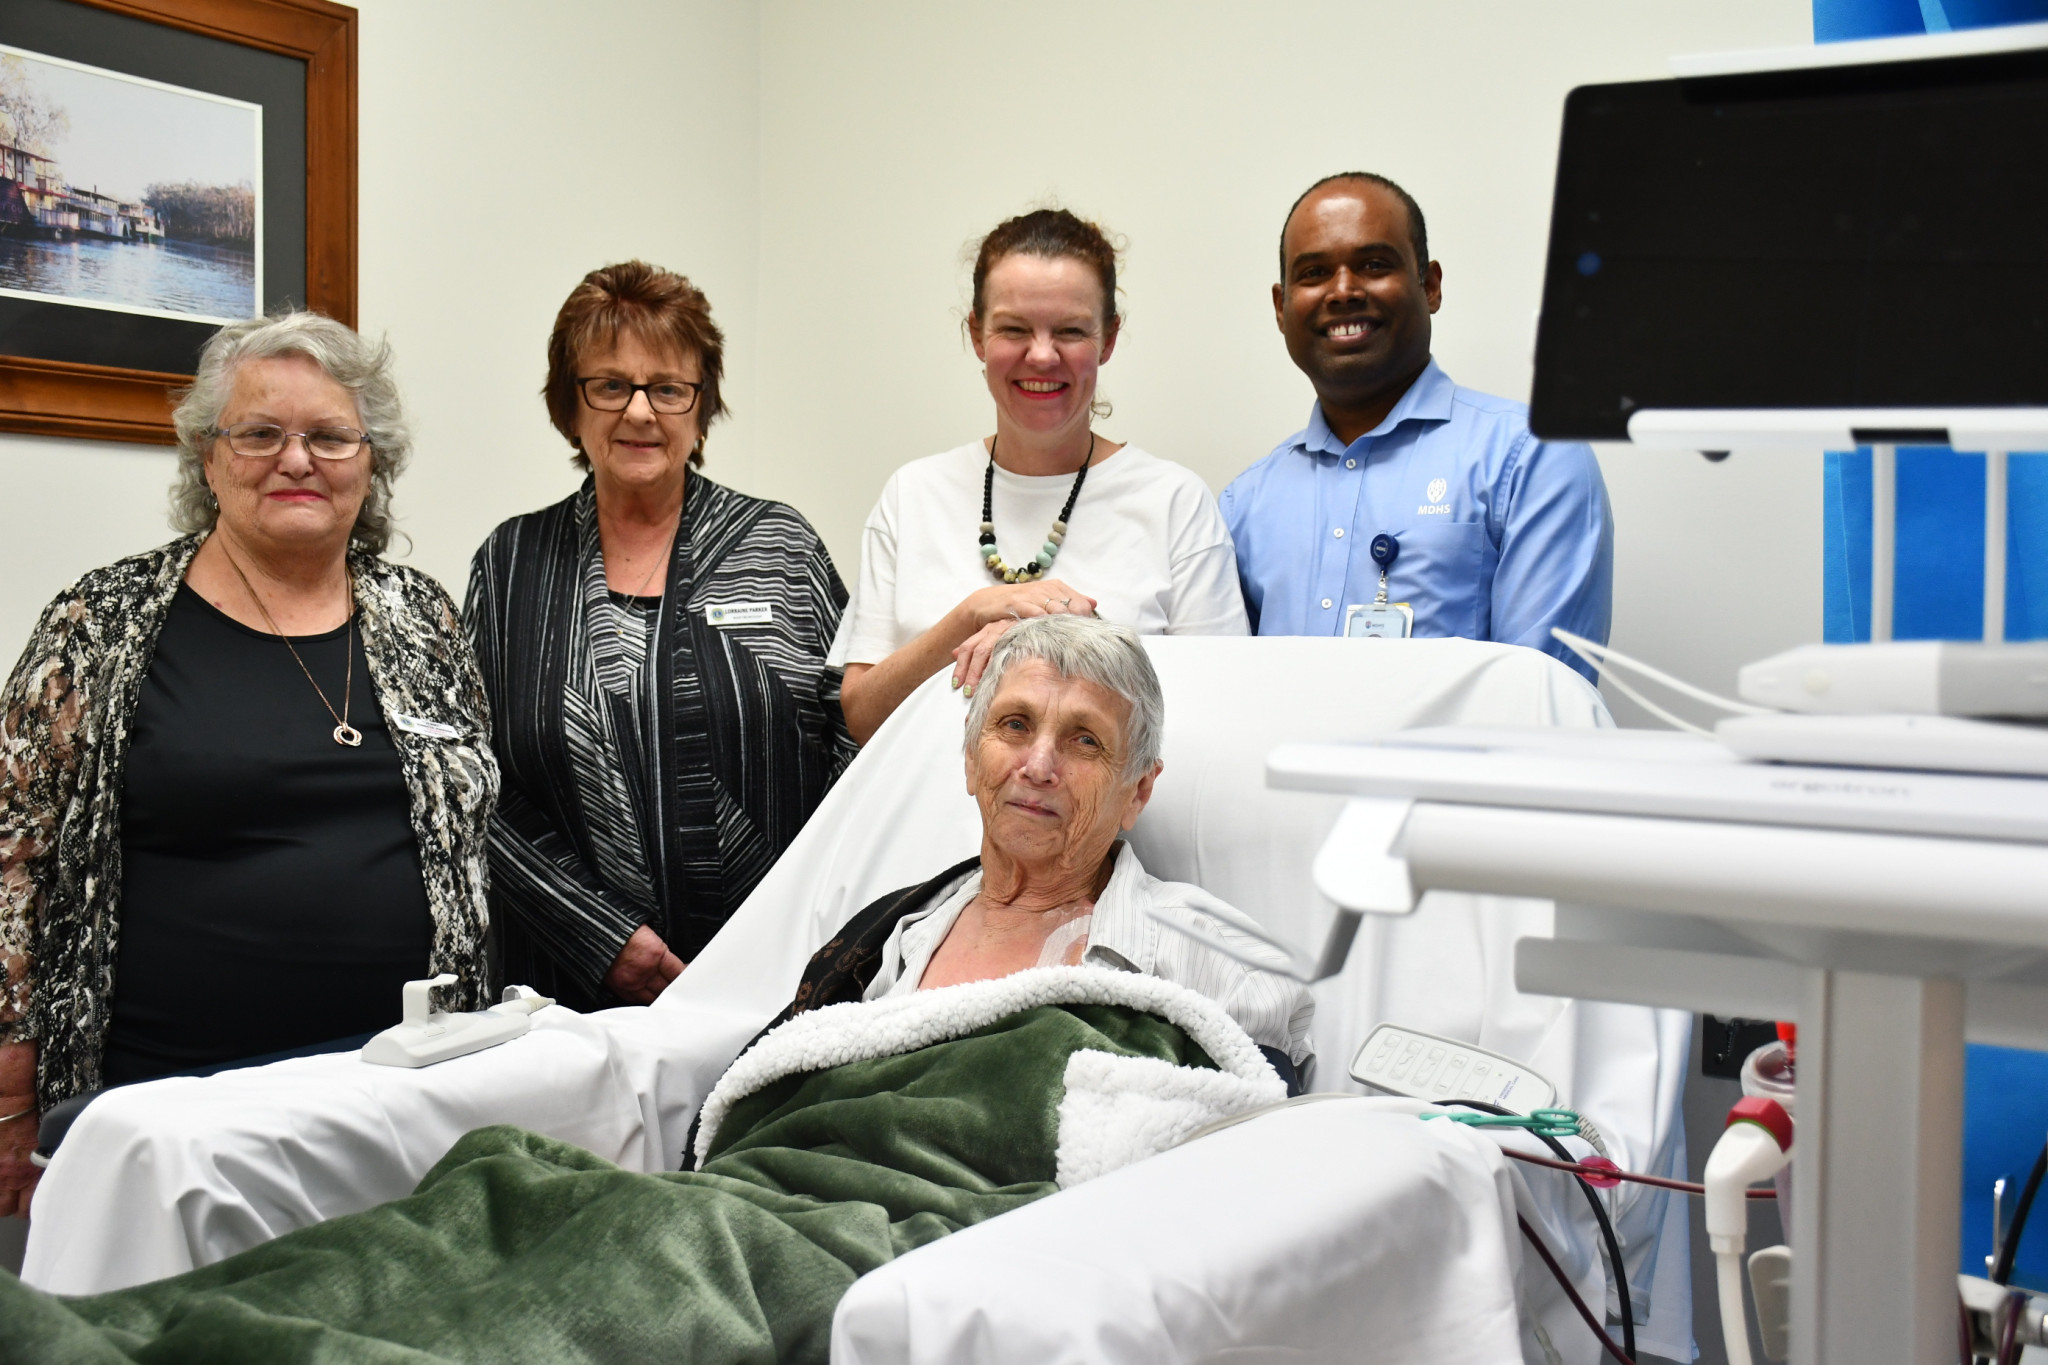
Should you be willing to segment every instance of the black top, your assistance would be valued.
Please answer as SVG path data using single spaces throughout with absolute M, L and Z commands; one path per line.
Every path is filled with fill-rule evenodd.
M 342 707 L 349 640 L 354 642 L 354 677 L 347 719 L 364 737 L 358 749 L 336 743 L 332 718 L 283 641 L 232 621 L 188 586 L 181 586 L 167 616 L 135 713 L 124 791 L 122 920 L 104 1076 L 109 1085 L 277 1052 L 386 1027 L 399 1020 L 401 984 L 425 975 L 434 933 L 399 758 L 380 713 L 359 633 L 346 627 L 292 642 L 337 711 Z

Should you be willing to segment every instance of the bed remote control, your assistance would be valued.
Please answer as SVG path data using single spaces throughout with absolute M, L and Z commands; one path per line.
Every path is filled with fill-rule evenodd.
M 1369 1035 L 1352 1062 L 1351 1078 L 1375 1089 L 1419 1100 L 1467 1099 L 1481 1101 L 1521 1114 L 1552 1106 L 1557 1092 L 1551 1082 L 1520 1063 L 1465 1043 L 1383 1023 Z

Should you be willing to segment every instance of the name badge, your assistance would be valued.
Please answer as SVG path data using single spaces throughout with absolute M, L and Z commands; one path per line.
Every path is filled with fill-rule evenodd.
M 714 626 L 758 625 L 771 623 L 773 615 L 772 604 L 767 602 L 736 602 L 708 606 L 706 610 L 707 622 Z
M 1404 639 L 1412 636 L 1413 608 L 1407 603 L 1373 603 L 1347 605 L 1344 635 L 1350 638 L 1375 638 Z
M 428 718 L 414 716 L 402 713 L 393 713 L 390 717 L 390 723 L 397 729 L 430 738 L 441 739 L 457 739 L 464 733 L 458 727 Z

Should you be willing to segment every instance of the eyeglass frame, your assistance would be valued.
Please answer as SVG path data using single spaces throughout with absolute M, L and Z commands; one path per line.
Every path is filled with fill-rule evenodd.
M 647 391 L 649 410 L 663 416 L 681 416 L 693 412 L 701 400 L 705 385 L 702 381 L 667 379 L 638 384 L 632 383 L 619 376 L 595 375 L 574 378 L 573 383 L 583 404 L 594 412 L 623 412 L 630 408 L 635 396 Z M 617 408 L 602 408 L 591 401 L 586 386 L 592 382 L 625 383 L 629 390 L 626 402 Z M 665 412 L 655 406 L 650 390 L 656 387 L 673 385 L 690 390 L 690 399 L 687 405 L 671 412 Z
M 212 427 L 209 439 L 226 438 L 231 453 L 239 458 L 258 459 L 276 459 L 288 452 L 293 437 L 297 437 L 310 458 L 334 462 L 352 459 L 366 448 L 375 449 L 368 433 L 354 427 L 340 426 L 316 427 L 313 431 L 339 432 L 346 431 L 355 432 L 359 438 L 354 449 L 345 455 L 328 455 L 317 452 L 311 440 L 311 431 L 281 431 L 281 423 L 252 421 L 233 424 L 229 427 Z M 266 427 L 280 430 L 282 443 L 277 451 L 266 455 L 249 453 L 236 447 L 234 432 L 253 427 Z

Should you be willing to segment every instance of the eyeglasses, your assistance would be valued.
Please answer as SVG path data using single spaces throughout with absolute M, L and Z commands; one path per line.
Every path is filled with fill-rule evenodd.
M 593 410 L 611 412 L 622 411 L 629 407 L 635 394 L 645 392 L 652 411 L 664 415 L 678 415 L 692 411 L 703 388 L 703 383 L 670 380 L 646 384 L 635 384 L 618 377 L 581 377 L 575 381 L 585 403 Z
M 310 455 L 325 460 L 345 460 L 354 457 L 367 442 L 367 433 L 354 428 L 341 426 L 317 428 L 302 432 L 290 432 L 273 423 L 246 422 L 215 429 L 214 434 L 225 438 L 234 454 L 251 458 L 273 458 L 283 454 L 293 437 L 299 437 Z

